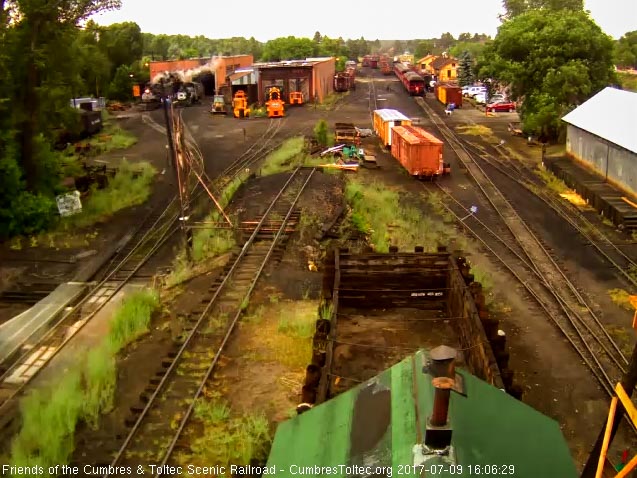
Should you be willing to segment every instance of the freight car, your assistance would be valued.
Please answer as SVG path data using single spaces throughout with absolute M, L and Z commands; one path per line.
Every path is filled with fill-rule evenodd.
M 372 55 L 369 61 L 369 67 L 374 69 L 378 69 L 379 60 L 379 56 L 377 55 Z
M 375 133 L 379 136 L 384 146 L 388 148 L 392 145 L 392 136 L 391 131 L 393 127 L 403 125 L 410 125 L 412 124 L 411 120 L 398 111 L 393 109 L 380 109 L 374 111 L 373 118 L 373 124 Z
M 450 172 L 450 166 L 443 162 L 443 142 L 426 131 L 419 127 L 407 125 L 395 126 L 391 129 L 392 142 L 391 143 L 391 155 L 406 169 L 410 175 L 417 177 L 419 179 L 435 179 Z
M 334 91 L 339 92 L 345 92 L 349 90 L 353 81 L 352 77 L 348 73 L 344 72 L 338 72 L 334 77 Z
M 370 65 L 371 56 L 369 55 L 365 55 L 363 58 L 362 63 L 362 67 L 369 67 Z
M 462 107 L 462 91 L 460 87 L 451 85 L 436 85 L 434 90 L 436 97 L 442 104 L 447 105 L 451 103 L 455 104 L 457 108 Z

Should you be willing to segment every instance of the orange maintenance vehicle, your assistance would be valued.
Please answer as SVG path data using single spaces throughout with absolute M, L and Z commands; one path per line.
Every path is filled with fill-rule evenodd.
M 299 91 L 293 91 L 295 92 L 290 92 L 289 98 L 290 104 L 291 105 L 302 105 L 304 102 L 303 93 Z
M 248 100 L 244 90 L 240 90 L 235 93 L 233 101 L 233 110 L 235 118 L 245 118 L 250 116 L 250 110 L 248 106 Z
M 278 117 L 282 117 L 285 115 L 284 110 L 284 102 L 281 97 L 281 93 L 279 88 L 275 86 L 269 88 L 267 95 L 268 99 L 266 102 L 267 116 L 270 118 Z

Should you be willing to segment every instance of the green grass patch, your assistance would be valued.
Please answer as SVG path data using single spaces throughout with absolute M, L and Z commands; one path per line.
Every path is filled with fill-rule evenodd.
M 135 293 L 125 300 L 120 308 L 116 311 L 110 325 L 110 329 L 108 339 L 113 352 L 116 353 L 124 347 L 138 338 L 142 335 L 148 332 L 151 318 L 153 311 L 159 306 L 159 299 L 155 291 L 149 290 L 144 290 Z
M 228 405 L 222 400 L 216 398 L 212 400 L 200 400 L 195 406 L 195 418 L 203 424 L 203 436 L 197 438 L 192 441 L 190 454 L 183 454 L 177 457 L 180 464 L 191 464 L 195 466 L 224 466 L 227 472 L 218 476 L 230 477 L 230 465 L 246 466 L 255 462 L 260 463 L 265 462 L 271 442 L 271 438 L 268 421 L 264 413 L 254 412 L 235 417 Z
M 630 295 L 627 291 L 623 289 L 616 288 L 608 290 L 609 297 L 611 298 L 612 302 L 626 310 L 630 311 L 634 310 L 630 302 Z
M 45 472 L 43 476 L 52 476 L 48 471 L 48 467 L 68 463 L 74 450 L 74 431 L 77 423 L 81 418 L 84 405 L 81 383 L 81 373 L 77 370 L 72 370 L 65 375 L 55 386 L 45 390 L 37 390 L 23 400 L 20 405 L 22 417 L 22 426 L 19 433 L 12 443 L 10 465 L 27 467 L 42 466 Z
M 120 150 L 129 148 L 137 143 L 137 138 L 131 133 L 115 124 L 114 121 L 107 116 L 103 115 L 103 121 L 104 127 L 102 132 L 90 138 L 87 142 L 95 149 L 97 153 L 104 153 L 116 150 Z
M 346 92 L 336 93 L 331 93 L 327 95 L 324 99 L 322 103 L 315 104 L 316 109 L 325 110 L 332 110 L 350 94 L 350 90 Z
M 251 117 L 259 118 L 266 117 L 267 117 L 267 108 L 264 106 L 260 106 L 256 103 L 250 107 L 250 113 Z
M 493 139 L 493 133 L 492 129 L 486 126 L 477 124 L 471 124 L 473 125 L 459 126 L 455 128 L 460 134 L 467 135 L 484 137 L 488 139 Z
M 125 208 L 144 203 L 150 197 L 152 180 L 156 173 L 155 169 L 148 163 L 143 162 L 132 165 L 126 161 L 123 161 L 114 177 L 110 181 L 106 188 L 102 189 L 93 188 L 82 204 L 82 212 L 73 216 L 61 218 L 60 225 L 61 229 L 66 230 L 74 229 L 78 227 L 85 227 L 105 220 L 110 217 L 116 212 Z
M 104 343 L 99 347 L 89 352 L 85 363 L 84 378 L 85 389 L 84 393 L 85 397 L 83 409 L 83 415 L 84 419 L 91 428 L 98 429 L 100 415 L 109 411 L 112 409 L 114 400 L 117 378 L 115 357 L 109 343 Z
M 74 432 L 79 421 L 83 420 L 93 428 L 97 428 L 100 415 L 112 409 L 116 385 L 116 356 L 117 352 L 147 331 L 152 313 L 158 306 L 158 298 L 154 292 L 142 291 L 134 294 L 125 300 L 114 316 L 109 335 L 105 337 L 100 345 L 78 358 L 76 365 L 66 372 L 61 379 L 54 384 L 35 391 L 21 401 L 22 427 L 12 442 L 10 462 L 12 466 L 42 466 L 45 472 L 42 476 L 51 476 L 48 472 L 49 467 L 68 464 L 74 449 Z
M 260 176 L 266 176 L 283 172 L 290 170 L 299 165 L 301 161 L 299 157 L 303 150 L 305 142 L 304 137 L 298 136 L 287 140 L 278 148 L 266 157 L 260 171 Z
M 571 190 L 567 186 L 562 180 L 558 178 L 549 171 L 542 167 L 538 167 L 535 171 L 536 176 L 537 175 L 544 181 L 548 188 L 554 191 L 559 194 L 565 193 Z
M 399 192 L 383 184 L 377 183 L 366 184 L 357 178 L 348 178 L 345 189 L 345 197 L 351 209 L 350 214 L 350 221 L 354 228 L 366 236 L 370 245 L 378 252 L 388 252 L 390 246 L 396 246 L 402 251 L 412 250 L 416 246 L 422 246 L 428 251 L 434 252 L 439 245 L 448 243 L 457 236 L 456 231 L 442 222 L 424 214 L 420 209 L 409 204 L 401 204 Z
M 623 72 L 617 72 L 617 74 L 620 84 L 624 90 L 632 91 L 633 92 L 637 92 L 637 75 Z

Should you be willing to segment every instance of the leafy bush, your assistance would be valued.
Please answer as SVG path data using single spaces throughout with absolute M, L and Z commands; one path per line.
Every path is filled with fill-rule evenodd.
M 18 235 L 31 235 L 45 230 L 56 220 L 55 201 L 49 197 L 44 196 L 40 194 L 34 195 L 26 191 L 22 191 L 10 201 L 8 205 L 0 209 L 0 238 L 6 238 Z
M 328 146 L 328 124 L 324 119 L 320 119 L 317 123 L 314 128 L 314 133 L 316 141 L 317 139 L 318 144 L 324 147 Z

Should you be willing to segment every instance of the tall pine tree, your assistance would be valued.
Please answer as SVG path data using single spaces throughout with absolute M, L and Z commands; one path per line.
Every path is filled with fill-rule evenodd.
M 466 50 L 462 55 L 461 60 L 459 65 L 458 78 L 458 82 L 460 86 L 472 85 L 475 79 L 472 66 L 472 60 L 471 55 Z

